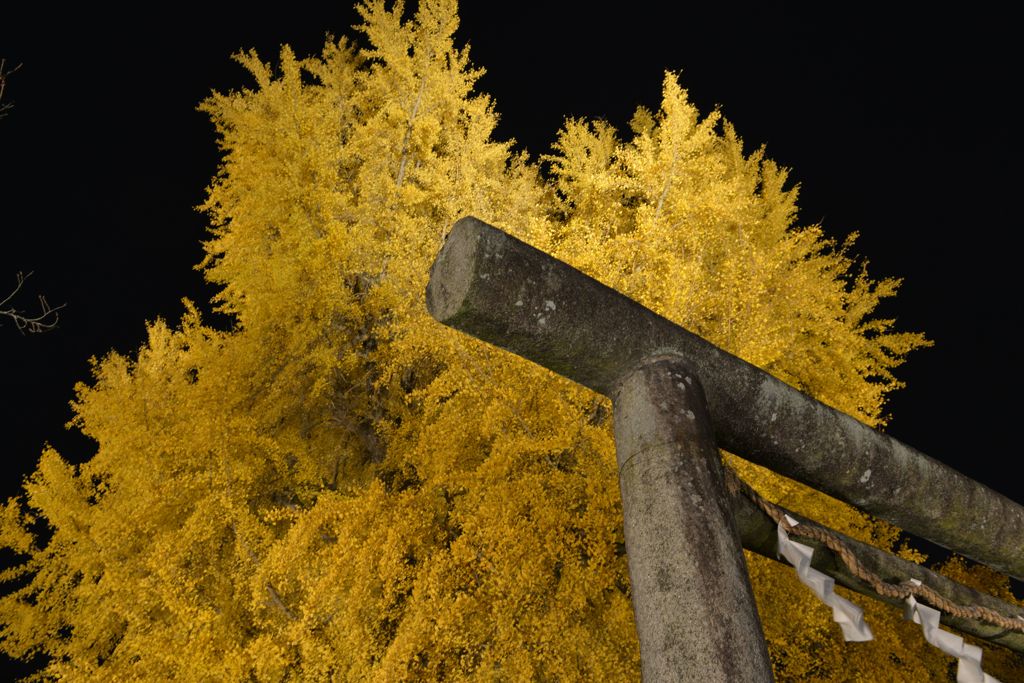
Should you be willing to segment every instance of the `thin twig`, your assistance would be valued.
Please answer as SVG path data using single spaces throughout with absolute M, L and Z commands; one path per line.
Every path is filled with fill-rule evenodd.
M 38 295 L 41 313 L 35 316 L 29 316 L 19 311 L 12 305 L 4 309 L 21 290 L 25 282 L 34 273 L 30 272 L 26 275 L 19 272 L 17 276 L 17 285 L 11 293 L 0 302 L 0 316 L 6 316 L 12 319 L 20 333 L 39 333 L 55 329 L 59 321 L 58 311 L 64 308 L 65 303 L 55 307 L 51 307 L 44 295 Z
M 20 69 L 23 64 L 20 63 L 12 69 L 6 70 L 6 58 L 0 58 L 0 119 L 13 107 L 13 103 L 3 104 L 2 101 L 6 83 L 7 77 Z

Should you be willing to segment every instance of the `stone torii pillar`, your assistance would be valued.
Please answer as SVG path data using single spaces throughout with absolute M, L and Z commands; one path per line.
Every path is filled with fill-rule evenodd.
M 725 490 L 721 463 L 713 434 L 703 389 L 695 371 L 676 353 L 649 357 L 627 370 L 609 387 L 614 407 L 614 428 L 623 510 L 623 526 L 644 681 L 759 682 L 772 680 L 771 668 L 739 538 Z M 485 226 L 474 219 L 463 219 L 453 231 L 455 238 L 434 264 L 427 292 L 428 309 L 436 319 L 473 334 L 459 324 L 458 311 L 461 302 L 452 296 L 464 283 L 466 272 L 460 229 Z M 534 321 L 541 326 L 554 319 L 559 303 L 544 300 Z M 556 371 L 539 353 L 527 357 Z M 502 338 L 500 330 L 484 339 Z
M 735 519 L 744 546 L 769 557 L 776 555 L 774 525 L 743 496 L 729 492 L 732 514 L 715 512 L 722 498 L 721 473 L 710 454 L 717 446 L 844 501 L 913 533 L 1024 581 L 1024 507 L 922 453 L 806 395 L 765 372 L 715 346 L 560 261 L 470 216 L 455 223 L 432 267 L 426 307 L 438 321 L 517 354 L 613 399 L 627 544 L 645 676 L 662 680 L 769 680 L 763 645 L 729 643 L 705 632 L 761 634 L 743 570 L 737 573 L 729 558 L 742 562 L 729 527 Z M 954 583 L 927 570 L 850 539 L 843 541 L 891 582 L 916 577 L 957 603 L 984 605 L 1002 614 L 1024 617 L 1024 610 Z M 974 618 L 942 614 L 945 624 L 1024 652 L 1024 636 Z M 815 566 L 850 588 L 889 602 L 851 574 L 823 545 L 814 557 Z M 691 651 L 681 670 L 669 651 L 683 640 Z M 685 610 L 712 608 L 725 592 L 737 602 L 723 603 L 705 626 L 705 614 Z M 705 654 L 719 668 L 702 672 Z M 705 574 L 715 561 L 720 572 L 716 580 Z M 684 389 L 671 381 L 673 374 L 684 374 Z M 755 654 L 743 661 L 737 650 Z
M 771 666 L 740 542 L 725 489 L 720 458 L 714 440 L 703 390 L 694 372 L 677 355 L 649 359 L 623 377 L 613 394 L 615 443 L 623 508 L 623 526 L 644 681 L 772 681 Z

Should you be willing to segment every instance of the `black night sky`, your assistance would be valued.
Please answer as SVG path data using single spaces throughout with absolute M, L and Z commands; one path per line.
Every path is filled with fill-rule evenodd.
M 535 157 L 546 152 L 565 116 L 603 117 L 623 130 L 637 105 L 658 108 L 663 70 L 675 70 L 703 113 L 719 104 L 751 149 L 763 144 L 801 186 L 801 223 L 821 222 L 834 238 L 859 230 L 856 253 L 867 259 L 872 276 L 904 276 L 902 294 L 882 312 L 898 318 L 902 329 L 926 331 L 936 347 L 917 352 L 899 374 L 908 386 L 892 398 L 890 433 L 1022 503 L 1024 490 L 1011 468 L 1019 461 L 1014 393 L 1022 380 L 1011 323 L 1020 320 L 1019 254 L 1011 244 L 1018 190 L 1012 179 L 1011 115 L 1013 22 L 972 3 L 962 14 L 942 14 L 934 5 L 919 13 L 803 13 L 766 4 L 756 11 L 710 7 L 665 15 L 661 3 L 634 1 L 614 12 L 598 11 L 596 3 L 463 3 L 460 39 L 471 43 L 472 62 L 488 70 L 478 87 L 494 97 L 502 119 L 498 137 L 515 139 Z M 193 210 L 218 164 L 212 125 L 194 107 L 211 89 L 230 90 L 251 84 L 229 55 L 253 46 L 268 60 L 287 42 L 302 56 L 319 51 L 326 33 L 351 35 L 357 16 L 342 3 L 328 10 L 302 3 L 263 13 L 250 4 L 210 12 L 173 5 L 147 7 L 148 15 L 83 6 L 66 12 L 0 13 L 0 56 L 23 67 L 9 78 L 3 101 L 14 105 L 0 124 L 0 287 L 5 296 L 19 271 L 35 271 L 19 304 L 31 311 L 37 292 L 65 307 L 56 331 L 23 337 L 7 320 L 0 321 L 0 390 L 3 402 L 3 497 L 16 493 L 47 441 L 74 462 L 88 458 L 95 447 L 78 433 L 65 430 L 74 382 L 89 378 L 87 358 L 113 349 L 129 353 L 143 340 L 145 320 L 179 318 L 182 296 L 204 303 L 212 293 L 193 266 L 200 261 L 205 219 Z

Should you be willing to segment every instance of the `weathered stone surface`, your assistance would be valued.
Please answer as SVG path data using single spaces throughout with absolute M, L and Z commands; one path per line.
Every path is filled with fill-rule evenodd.
M 1024 579 L 1024 507 L 914 449 L 819 402 L 744 361 L 720 349 L 573 268 L 470 216 L 456 222 L 433 266 L 427 290 L 427 308 L 437 320 L 506 349 L 608 396 L 620 378 L 646 358 L 662 353 L 679 353 L 704 382 L 715 438 L 719 446 L 854 505 L 911 532 L 1020 579 Z
M 677 359 L 652 360 L 625 376 L 613 396 L 615 435 L 623 509 L 625 541 L 641 657 L 642 678 L 647 681 L 731 682 L 772 680 L 770 663 L 741 548 L 724 488 L 720 457 L 714 443 L 702 389 L 696 375 Z
M 802 523 L 824 529 L 841 540 L 867 569 L 889 583 L 899 584 L 911 579 L 917 579 L 946 598 L 962 606 L 979 606 L 988 608 L 1010 618 L 1024 617 L 1024 609 L 965 586 L 923 567 L 841 534 L 791 511 L 785 510 L 789 515 Z M 778 556 L 776 524 L 743 494 L 726 490 L 734 519 L 743 547 L 771 559 L 782 562 Z M 814 552 L 811 564 L 814 568 L 835 579 L 838 584 L 864 595 L 903 608 L 902 601 L 880 595 L 850 572 L 839 556 L 819 541 L 793 534 L 793 540 L 813 548 Z M 1024 632 L 1009 631 L 981 620 L 957 617 L 943 612 L 941 618 L 943 624 L 962 632 L 1008 648 L 1024 654 Z

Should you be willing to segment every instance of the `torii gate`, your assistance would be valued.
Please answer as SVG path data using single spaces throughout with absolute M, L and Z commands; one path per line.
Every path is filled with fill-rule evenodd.
M 774 558 L 779 548 L 774 522 L 725 481 L 718 453 L 719 447 L 836 497 L 911 532 L 1019 579 L 1024 578 L 1024 507 L 945 465 L 804 394 L 758 368 L 726 352 L 562 262 L 471 216 L 455 223 L 433 265 L 426 294 L 428 310 L 438 321 L 508 350 L 612 398 L 628 563 L 645 680 L 771 681 L 771 668 L 740 545 Z M 855 552 L 863 564 L 889 582 L 916 579 L 954 603 L 978 605 L 1024 620 L 1024 610 L 958 584 L 917 565 L 831 532 Z M 943 623 L 1024 653 L 1024 628 L 996 626 L 970 615 L 943 614 Z M 897 604 L 901 602 L 859 579 L 823 544 L 810 542 L 815 551 L 813 566 L 854 590 Z

